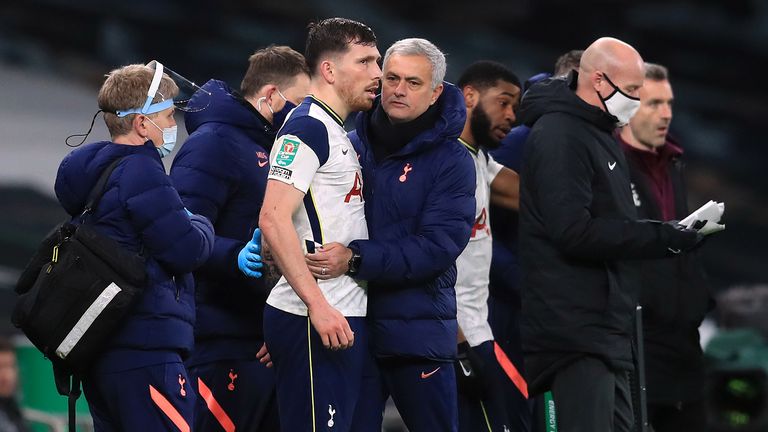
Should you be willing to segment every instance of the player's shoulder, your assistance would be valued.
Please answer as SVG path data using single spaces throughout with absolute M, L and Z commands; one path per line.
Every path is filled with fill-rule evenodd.
M 298 115 L 292 116 L 285 123 L 278 133 L 278 137 L 289 136 L 298 137 L 301 141 L 306 142 L 318 139 L 323 139 L 327 140 L 328 132 L 327 128 L 324 122 L 317 118 L 307 114 L 297 113 Z

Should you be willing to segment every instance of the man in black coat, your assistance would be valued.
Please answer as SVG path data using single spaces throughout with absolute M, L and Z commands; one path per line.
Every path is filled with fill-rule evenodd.
M 698 329 L 712 302 L 702 268 L 694 252 L 670 258 L 644 261 L 641 265 L 641 280 L 640 303 L 643 307 L 643 323 L 649 420 L 656 432 L 687 430 L 706 430 L 703 399 L 704 369 Z M 622 128 L 618 139 L 624 150 L 629 168 L 634 203 L 640 219 L 681 220 L 689 214 L 683 181 L 681 156 L 684 152 L 667 136 L 672 116 L 673 93 L 666 67 L 646 62 L 644 85 L 640 91 L 641 106 L 628 125 Z
M 660 258 L 693 248 L 698 240 L 697 232 L 669 224 L 638 220 L 630 188 L 629 170 L 622 151 L 612 134 L 616 127 L 627 123 L 639 106 L 638 93 L 644 82 L 644 63 L 637 51 L 628 44 L 612 38 L 600 38 L 585 50 L 579 68 L 565 79 L 554 78 L 534 85 L 524 97 L 521 107 L 521 120 L 532 128 L 524 152 L 521 185 L 520 236 L 522 311 L 521 331 L 530 390 L 534 394 L 551 389 L 556 408 L 558 429 L 569 432 L 628 431 L 634 426 L 628 375 L 633 368 L 632 337 L 633 318 L 639 289 L 636 259 Z

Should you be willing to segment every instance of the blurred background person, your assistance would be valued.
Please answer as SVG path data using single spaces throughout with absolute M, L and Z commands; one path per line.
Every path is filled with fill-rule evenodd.
M 705 369 L 698 329 L 707 313 L 714 306 L 698 250 L 668 258 L 642 261 L 640 265 L 640 304 L 643 308 L 643 331 L 648 412 L 649 421 L 655 432 L 669 432 L 685 430 L 702 431 L 706 429 L 706 411 L 704 403 Z M 630 120 L 617 134 L 628 163 L 634 204 L 639 218 L 667 221 L 684 219 L 689 213 L 683 171 L 683 150 L 669 133 L 673 112 L 674 95 L 667 69 L 659 64 L 645 63 L 645 81 L 639 92 L 641 106 Z
M 5 432 L 28 432 L 29 428 L 23 417 L 18 403 L 17 396 L 19 373 L 15 349 L 12 343 L 4 337 L 0 336 L 0 431 Z

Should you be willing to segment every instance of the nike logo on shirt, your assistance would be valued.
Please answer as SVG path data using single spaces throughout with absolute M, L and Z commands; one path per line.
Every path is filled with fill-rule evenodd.
M 267 165 L 268 163 L 268 161 L 258 161 L 258 163 L 259 167 L 263 167 Z
M 612 171 L 615 167 L 617 162 L 614 161 L 613 163 L 609 162 L 608 164 L 609 170 L 611 170 Z
M 345 155 L 347 154 L 349 150 L 348 148 L 345 148 L 341 150 L 344 156 Z

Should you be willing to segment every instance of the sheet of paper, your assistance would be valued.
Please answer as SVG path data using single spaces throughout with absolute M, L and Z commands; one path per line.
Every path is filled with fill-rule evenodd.
M 688 228 L 692 227 L 696 221 L 707 221 L 707 225 L 719 223 L 724 212 L 724 203 L 719 203 L 711 200 L 685 218 L 680 223 Z

